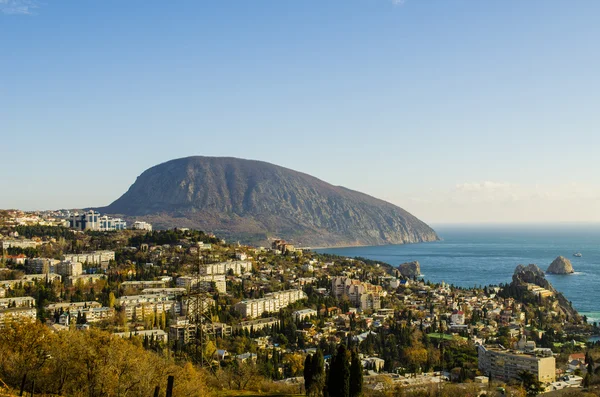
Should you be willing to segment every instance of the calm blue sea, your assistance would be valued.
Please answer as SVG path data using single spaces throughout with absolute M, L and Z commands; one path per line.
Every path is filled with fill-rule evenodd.
M 401 263 L 415 260 L 419 261 L 424 278 L 436 282 L 444 282 L 465 287 L 505 283 L 510 283 L 514 268 L 519 264 L 536 264 L 544 271 L 557 256 L 562 255 L 571 260 L 576 274 L 569 275 L 546 275 L 550 282 L 569 299 L 580 313 L 587 315 L 590 321 L 600 321 L 600 224 L 573 225 L 459 226 L 440 226 L 434 227 L 443 241 L 417 244 L 325 249 L 317 251 L 349 257 L 363 257 L 388 263 L 395 266 Z M 572 255 L 576 252 L 581 252 L 583 256 L 579 258 Z

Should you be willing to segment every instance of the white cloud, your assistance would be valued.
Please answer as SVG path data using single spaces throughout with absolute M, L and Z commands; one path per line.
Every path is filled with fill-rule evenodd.
M 0 0 L 0 12 L 4 14 L 13 15 L 31 15 L 38 6 L 36 2 L 32 0 Z
M 401 6 L 405 4 L 406 2 L 406 0 L 392 0 L 392 3 L 397 6 Z
M 463 191 L 471 192 L 484 191 L 492 191 L 505 190 L 510 189 L 512 185 L 509 183 L 501 182 L 483 181 L 485 182 L 465 183 L 455 185 L 456 190 Z

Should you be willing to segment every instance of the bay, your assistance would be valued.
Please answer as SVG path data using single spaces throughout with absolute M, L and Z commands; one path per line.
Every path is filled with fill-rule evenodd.
M 321 249 L 315 251 L 349 257 L 362 257 L 388 263 L 395 266 L 401 263 L 417 260 L 420 264 L 423 278 L 436 282 L 445 282 L 456 286 L 467 287 L 510 283 L 515 267 L 519 264 L 535 264 L 545 271 L 553 260 L 561 254 L 572 262 L 575 273 L 570 275 L 545 275 L 556 289 L 564 294 L 581 314 L 587 316 L 590 322 L 596 321 L 600 322 L 600 224 L 563 224 L 556 225 L 441 225 L 434 227 L 443 241 L 415 244 L 337 248 Z M 582 257 L 573 257 L 574 252 L 581 252 Z

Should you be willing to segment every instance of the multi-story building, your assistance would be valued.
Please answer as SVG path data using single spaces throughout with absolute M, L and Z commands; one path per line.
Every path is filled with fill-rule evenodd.
M 150 223 L 141 221 L 135 221 L 132 226 L 133 229 L 137 230 L 141 230 L 152 231 L 152 226 Z
M 336 277 L 332 279 L 332 294 L 338 299 L 346 296 L 354 307 L 359 307 L 363 310 L 376 310 L 382 307 L 380 302 L 381 296 L 385 296 L 386 292 L 381 286 L 368 283 L 346 277 Z
M 24 297 L 0 298 L 0 309 L 17 308 L 35 308 L 35 299 L 29 296 Z
M 106 216 L 102 216 L 97 212 L 91 210 L 82 214 L 76 213 L 72 214 L 69 220 L 69 224 L 71 228 L 79 230 L 108 231 L 122 230 L 126 229 L 126 222 L 119 218 L 113 218 Z
M 0 286 L 9 289 L 13 288 L 20 285 L 25 286 L 29 286 L 39 282 L 47 282 L 52 283 L 56 281 L 61 282 L 62 278 L 59 274 L 50 273 L 48 274 L 25 274 L 22 278 L 15 280 L 0 280 Z
M 160 288 L 165 288 L 167 283 L 167 282 L 163 280 L 153 280 L 149 281 L 126 281 L 120 284 L 123 289 L 127 288 L 137 289 Z
M 0 309 L 0 329 L 4 327 L 7 322 L 12 321 L 18 321 L 16 322 L 25 321 L 31 321 L 36 319 L 37 312 L 35 308 L 19 307 L 14 308 Z
M 92 308 L 98 308 L 102 307 L 102 304 L 96 301 L 86 301 L 84 302 L 67 302 L 53 303 L 46 306 L 45 305 L 45 309 L 50 313 L 54 313 L 56 311 L 60 312 L 61 310 L 64 312 L 68 311 L 75 312 L 81 309 Z
M 275 292 L 266 295 L 262 298 L 245 300 L 238 303 L 233 307 L 244 317 L 250 318 L 255 317 L 259 317 L 266 312 L 275 312 L 284 307 L 299 300 L 307 298 L 307 295 L 301 290 L 289 290 L 285 291 Z
M 463 311 L 459 310 L 454 310 L 451 315 L 451 323 L 457 325 L 464 325 L 465 321 L 465 316 Z
M 305 309 L 301 310 L 295 311 L 292 313 L 292 317 L 297 321 L 301 321 L 305 319 L 306 318 L 316 317 L 317 315 L 317 311 L 313 309 Z
M 235 275 L 240 275 L 251 271 L 252 267 L 252 263 L 248 261 L 231 261 L 227 262 L 224 262 L 204 265 L 200 267 L 200 275 L 224 275 L 231 271 Z
M 100 251 L 95 251 L 86 253 L 76 254 L 68 254 L 63 256 L 63 261 L 79 262 L 83 264 L 98 265 L 107 266 L 110 261 L 115 259 L 115 252 L 108 250 L 102 250 Z
M 376 292 L 369 292 L 360 294 L 360 308 L 364 311 L 369 310 L 374 311 L 372 310 L 377 310 L 381 308 L 380 294 Z
M 63 277 L 75 277 L 79 276 L 83 274 L 83 270 L 82 263 L 68 260 L 59 262 L 55 267 L 56 269 L 56 273 L 60 274 Z
M 192 324 L 184 317 L 177 319 L 174 324 L 171 324 L 169 328 L 169 340 L 175 342 L 186 344 L 193 340 L 195 340 L 196 336 L 197 328 L 196 324 Z
M 161 294 L 171 296 L 181 296 L 186 294 L 188 291 L 184 288 L 174 287 L 176 288 L 146 288 L 141 291 L 142 294 Z
M 30 248 L 35 248 L 42 243 L 35 241 L 27 239 L 0 239 L 0 245 L 3 250 L 10 248 L 19 248 L 23 249 Z
M 65 280 L 65 284 L 71 286 L 77 285 L 77 283 L 81 283 L 84 285 L 92 284 L 98 281 L 106 278 L 106 275 L 102 274 L 80 274 L 82 275 L 66 277 Z
M 112 334 L 123 338 L 137 337 L 146 338 L 144 337 L 152 338 L 157 341 L 164 342 L 168 342 L 169 338 L 169 334 L 168 334 L 162 330 L 158 329 L 151 330 L 143 330 L 126 332 L 116 333 Z
M 545 349 L 528 353 L 510 350 L 479 345 L 478 352 L 479 369 L 484 374 L 503 381 L 515 380 L 519 380 L 519 374 L 523 371 L 527 371 L 535 375 L 538 380 L 543 383 L 550 383 L 555 381 L 556 364 L 551 352 Z
M 267 317 L 269 318 L 264 318 L 253 320 L 243 321 L 236 325 L 235 328 L 237 330 L 257 331 L 266 327 L 271 327 L 275 325 L 279 324 L 279 319 L 276 317 Z
M 33 258 L 27 260 L 25 267 L 27 273 L 34 274 L 43 274 L 54 273 L 56 264 L 60 262 L 59 260 L 48 258 Z
M 203 288 L 210 290 L 214 286 L 214 290 L 215 290 L 221 293 L 226 293 L 226 284 L 225 275 L 214 275 L 196 276 L 182 276 L 177 278 L 176 283 L 178 287 L 189 289 L 195 287 L 199 284 Z
M 181 313 L 182 304 L 174 299 L 174 295 L 160 294 L 148 294 L 144 295 L 121 296 L 118 302 L 124 309 L 127 319 L 141 319 L 153 313 L 160 314 L 164 312 L 168 313 L 171 315 L 177 315 Z

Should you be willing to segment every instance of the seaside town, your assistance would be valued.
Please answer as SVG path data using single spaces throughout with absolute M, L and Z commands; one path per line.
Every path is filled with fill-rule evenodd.
M 40 392 L 54 395 L 73 394 L 78 388 L 86 395 L 145 395 L 144 386 L 158 392 L 159 384 L 140 385 L 136 378 L 145 368 L 139 358 L 160 359 L 194 373 L 186 387 L 204 388 L 205 395 L 235 395 L 236 389 L 325 396 L 535 395 L 587 390 L 597 392 L 600 381 L 600 347 L 588 339 L 598 332 L 597 324 L 588 324 L 548 282 L 534 265 L 517 267 L 513 279 L 502 285 L 465 288 L 422 280 L 418 261 L 397 265 L 319 254 L 275 238 L 268 247 L 252 247 L 224 241 L 217 236 L 189 229 L 154 231 L 151 224 L 138 221 L 131 224 L 94 212 L 36 212 L 4 211 L 0 213 L 0 389 L 17 391 L 34 387 Z M 93 344 L 92 337 L 117 350 L 138 349 L 138 354 L 107 353 L 103 358 L 83 351 L 78 342 Z M 114 354 L 122 358 L 113 363 L 116 375 L 107 370 L 92 375 L 90 361 L 106 359 Z M 87 355 L 86 364 L 76 364 L 77 357 Z M 180 374 L 174 381 L 182 388 Z

